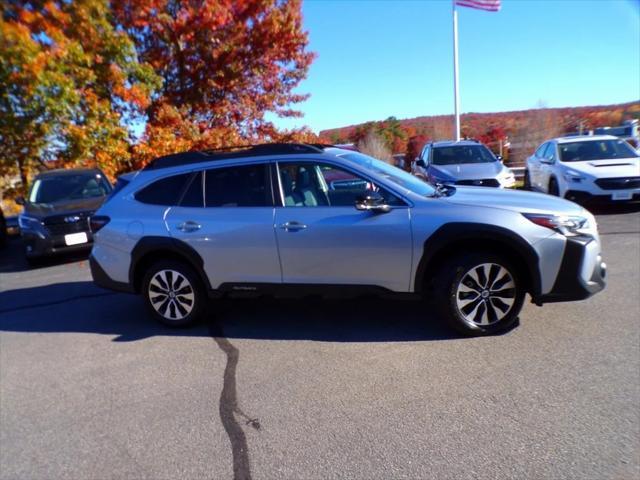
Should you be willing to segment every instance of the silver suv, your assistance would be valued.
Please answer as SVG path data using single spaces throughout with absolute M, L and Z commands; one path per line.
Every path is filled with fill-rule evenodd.
M 354 295 L 375 292 L 431 297 L 441 316 L 464 335 L 490 334 L 509 327 L 517 318 L 527 292 L 536 304 L 584 299 L 604 288 L 606 267 L 602 261 L 595 219 L 588 211 L 569 201 L 541 194 L 474 187 L 435 187 L 404 171 L 357 152 L 319 145 L 271 144 L 219 151 L 182 153 L 158 158 L 126 182 L 120 182 L 118 189 L 91 220 L 95 240 L 89 264 L 96 284 L 119 291 L 140 293 L 153 316 L 167 325 L 182 326 L 204 316 L 210 297 L 288 293 Z
M 434 184 L 447 184 L 490 187 L 511 188 L 515 186 L 515 178 L 513 172 L 502 163 L 502 158 L 493 154 L 485 145 L 473 140 L 462 140 L 460 141 L 447 141 L 433 142 L 425 145 L 420 155 L 412 165 L 412 173 Z

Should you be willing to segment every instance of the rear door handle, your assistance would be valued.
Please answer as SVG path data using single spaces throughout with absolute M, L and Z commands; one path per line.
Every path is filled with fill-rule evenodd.
M 179 224 L 177 228 L 181 231 L 187 233 L 196 231 L 200 229 L 201 225 L 194 221 L 186 221 L 180 224 Z
M 290 221 L 280 225 L 280 228 L 285 230 L 288 231 L 296 231 L 303 230 L 307 228 L 307 225 L 301 223 L 296 221 Z

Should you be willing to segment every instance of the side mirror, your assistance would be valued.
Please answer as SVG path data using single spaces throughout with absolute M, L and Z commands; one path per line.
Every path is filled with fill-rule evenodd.
M 553 157 L 543 157 L 540 161 L 545 164 L 553 164 L 554 162 L 554 161 Z
M 497 160 L 501 162 L 503 161 L 503 157 L 500 155 L 496 155 Z
M 390 206 L 384 203 L 384 198 L 377 192 L 369 191 L 363 195 L 357 196 L 355 203 L 355 209 L 362 211 L 369 211 L 383 213 L 389 212 L 392 208 Z
M 419 158 L 419 159 L 416 160 L 416 165 L 423 168 L 426 168 L 426 164 L 424 160 Z
M 15 198 L 15 203 L 22 206 L 26 204 L 24 197 L 20 196 L 19 196 Z

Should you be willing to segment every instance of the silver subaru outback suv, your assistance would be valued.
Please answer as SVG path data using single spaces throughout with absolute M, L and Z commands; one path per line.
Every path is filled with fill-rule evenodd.
M 293 144 L 269 144 L 217 151 L 180 153 L 159 158 L 118 185 L 115 192 L 90 221 L 95 238 L 89 264 L 96 284 L 110 289 L 141 294 L 151 314 L 166 325 L 183 326 L 203 317 L 212 300 L 223 296 L 298 294 L 356 295 L 370 292 L 429 297 L 449 324 L 467 335 L 492 334 L 509 327 L 517 318 L 527 292 L 535 304 L 584 299 L 605 288 L 605 270 L 595 218 L 579 205 L 543 194 L 472 187 L 436 187 L 390 165 L 357 152 L 321 145 Z

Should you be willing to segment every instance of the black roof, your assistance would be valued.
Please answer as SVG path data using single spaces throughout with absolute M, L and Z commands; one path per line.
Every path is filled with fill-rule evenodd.
M 303 154 L 322 153 L 324 148 L 332 145 L 314 144 L 286 143 L 272 143 L 268 144 L 250 145 L 245 146 L 231 147 L 201 151 L 192 151 L 172 154 L 153 159 L 143 170 L 153 170 L 172 167 L 194 163 L 245 157 L 296 154 Z

